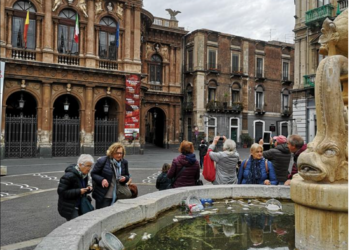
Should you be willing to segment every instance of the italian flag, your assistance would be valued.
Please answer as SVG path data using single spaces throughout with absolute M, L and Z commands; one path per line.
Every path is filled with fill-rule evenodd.
M 74 39 L 77 44 L 79 41 L 79 24 L 78 13 L 76 16 L 76 21 L 75 30 Z
M 25 44 L 25 48 L 27 48 L 27 36 L 29 25 L 29 11 L 28 9 L 25 22 L 24 31 L 24 36 L 23 34 Z

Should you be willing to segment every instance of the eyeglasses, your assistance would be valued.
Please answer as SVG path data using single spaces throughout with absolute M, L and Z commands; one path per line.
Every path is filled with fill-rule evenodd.
M 88 165 L 82 164 L 84 167 L 91 168 L 92 166 L 93 165 Z
M 121 152 L 116 152 L 115 154 L 120 155 L 124 154 Z

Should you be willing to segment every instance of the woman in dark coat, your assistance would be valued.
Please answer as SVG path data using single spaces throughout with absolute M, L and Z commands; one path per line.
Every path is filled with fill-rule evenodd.
M 113 143 L 107 151 L 107 155 L 98 159 L 91 173 L 92 180 L 95 185 L 94 188 L 93 197 L 96 201 L 96 209 L 104 208 L 113 204 L 118 199 L 117 194 L 117 187 L 121 185 L 125 186 L 130 179 L 128 167 L 128 161 L 124 159 L 125 154 L 125 150 L 124 146 L 120 143 Z M 131 191 L 130 193 L 130 199 L 131 197 Z
M 195 186 L 197 181 L 200 177 L 200 169 L 199 164 L 195 157 L 194 151 L 194 147 L 192 143 L 187 141 L 183 141 L 180 145 L 179 152 L 182 154 L 173 160 L 172 165 L 167 175 L 168 178 L 177 178 L 174 183 L 172 187 L 174 188 L 188 186 Z M 182 167 L 187 167 L 181 172 Z M 177 176 L 180 172 L 180 175 L 177 177 Z
M 64 176 L 61 177 L 57 191 L 59 196 L 58 205 L 58 211 L 60 215 L 68 220 L 68 221 L 77 217 L 81 214 L 80 207 L 81 197 L 85 194 L 92 192 L 92 187 L 88 185 L 88 174 L 94 162 L 93 156 L 86 154 L 82 154 L 79 158 L 76 166 L 75 164 L 71 165 L 66 168 Z

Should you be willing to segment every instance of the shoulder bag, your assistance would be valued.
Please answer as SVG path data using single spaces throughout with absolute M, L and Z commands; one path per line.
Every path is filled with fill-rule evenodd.
M 81 197 L 80 210 L 80 211 L 82 215 L 86 213 L 90 212 L 94 210 L 94 208 L 91 203 L 91 201 L 86 197 L 88 196 L 84 195 Z
M 209 153 L 213 150 L 209 148 L 205 156 L 204 155 L 203 168 L 203 172 L 202 174 L 206 181 L 213 182 L 215 179 L 216 174 L 216 170 L 214 165 L 214 161 L 210 158 Z

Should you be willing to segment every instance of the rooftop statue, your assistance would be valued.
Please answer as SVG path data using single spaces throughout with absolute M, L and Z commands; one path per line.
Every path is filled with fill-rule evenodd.
M 347 119 L 348 115 L 347 106 L 348 54 L 348 10 L 344 10 L 333 22 L 327 18 L 324 22 L 322 28 L 322 34 L 319 40 L 321 47 L 320 52 L 328 57 L 323 59 L 318 67 L 316 74 L 315 91 L 315 98 L 317 122 L 317 133 L 313 141 L 308 143 L 307 150 L 299 156 L 298 163 L 299 174 L 306 180 L 328 182 L 332 183 L 336 181 L 348 181 L 348 123 Z M 343 96 L 342 89 L 345 92 Z
M 173 20 L 177 20 L 175 16 L 179 13 L 182 13 L 179 11 L 172 10 L 170 9 L 166 9 L 166 11 L 168 11 L 171 17 L 170 19 Z

